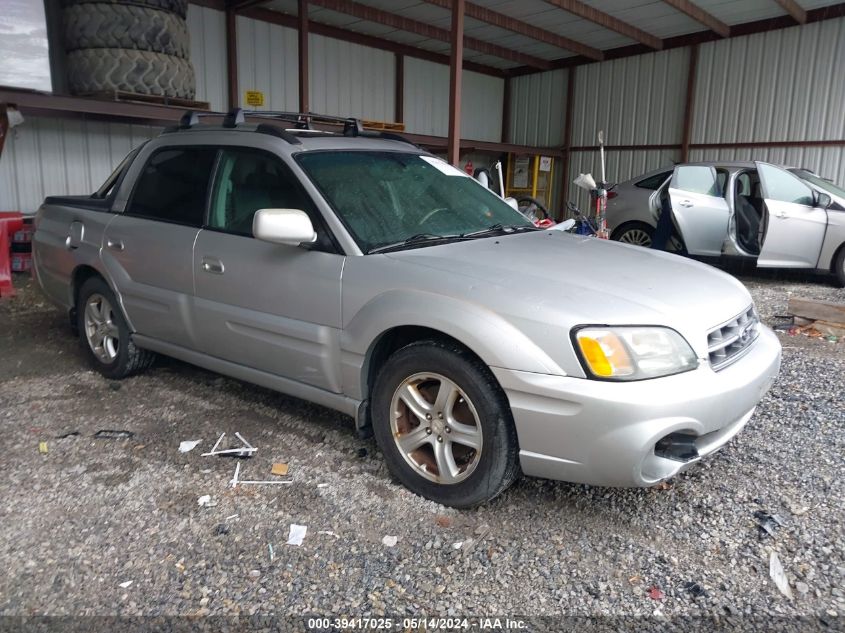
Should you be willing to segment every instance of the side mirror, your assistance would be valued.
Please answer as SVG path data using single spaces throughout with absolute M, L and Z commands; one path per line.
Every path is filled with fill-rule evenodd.
M 576 223 L 575 219 L 570 218 L 557 224 L 550 228 L 550 230 L 557 230 L 561 231 L 568 232 L 574 227 Z
M 253 220 L 253 233 L 254 237 L 263 241 L 293 246 L 297 246 L 303 243 L 311 243 L 316 241 L 317 236 L 310 219 L 304 211 L 296 209 L 261 209 L 255 212 Z
M 825 209 L 829 208 L 832 203 L 832 197 L 826 193 L 818 192 L 815 195 L 815 206 L 820 208 Z

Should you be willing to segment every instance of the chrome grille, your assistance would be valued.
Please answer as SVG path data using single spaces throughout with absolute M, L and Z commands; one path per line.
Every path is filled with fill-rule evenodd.
M 729 365 L 743 356 L 749 349 L 759 334 L 759 318 L 753 305 L 726 323 L 708 332 L 708 351 L 711 367 L 717 371 Z

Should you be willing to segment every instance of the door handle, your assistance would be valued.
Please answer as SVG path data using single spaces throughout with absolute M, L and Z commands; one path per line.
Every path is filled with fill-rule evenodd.
M 66 238 L 65 242 L 65 246 L 67 250 L 74 250 L 78 248 L 78 245 L 73 243 L 72 236 L 68 235 Z
M 684 200 L 679 203 L 679 206 L 686 207 L 688 208 L 693 206 L 693 204 L 692 202 L 688 200 Z
M 215 274 L 224 274 L 224 266 L 222 262 L 216 259 L 204 257 L 203 256 L 201 266 L 204 271 Z
M 125 247 L 122 240 L 113 240 L 109 239 L 107 242 L 107 247 L 113 250 L 118 251 L 123 251 Z

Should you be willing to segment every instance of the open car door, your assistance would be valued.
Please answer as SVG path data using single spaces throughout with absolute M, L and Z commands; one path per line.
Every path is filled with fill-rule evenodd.
M 767 163 L 756 162 L 761 182 L 764 201 L 764 211 L 760 237 L 761 249 L 757 263 L 758 267 L 816 268 L 827 227 L 827 210 L 816 206 L 816 195 L 811 188 L 794 175 L 785 170 Z
M 675 169 L 669 187 L 669 193 L 676 225 L 686 245 L 688 253 L 696 255 L 719 256 L 728 230 L 729 208 L 719 185 L 716 168 L 704 165 L 677 165 Z

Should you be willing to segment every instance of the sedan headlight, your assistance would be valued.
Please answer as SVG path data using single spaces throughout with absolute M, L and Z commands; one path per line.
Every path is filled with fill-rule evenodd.
M 582 363 L 589 376 L 602 380 L 632 381 L 671 375 L 695 369 L 698 363 L 695 353 L 685 339 L 674 330 L 662 327 L 616 326 L 612 327 L 586 326 L 573 330 L 573 338 Z

